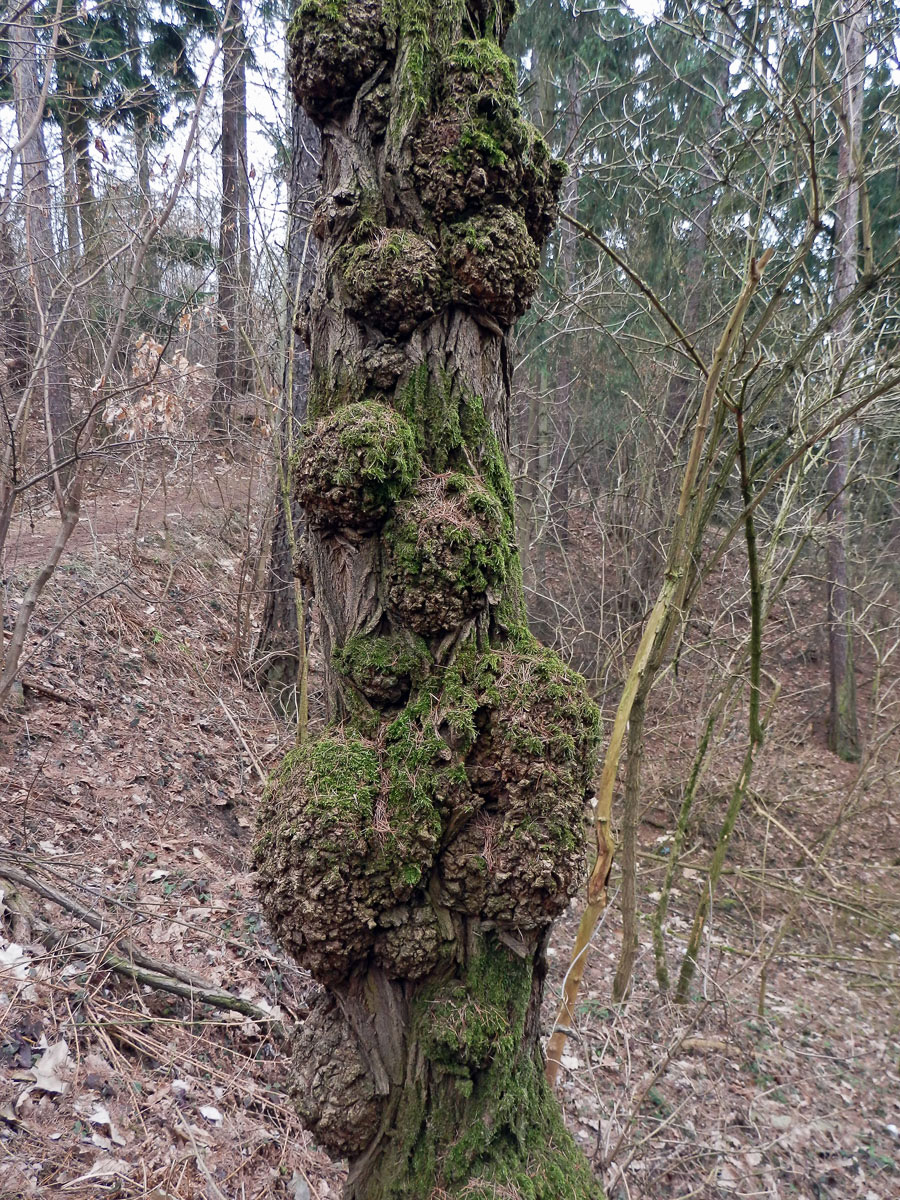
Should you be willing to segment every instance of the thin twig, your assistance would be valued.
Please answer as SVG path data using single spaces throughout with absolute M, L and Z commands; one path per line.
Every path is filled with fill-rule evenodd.
M 128 939 L 121 939 L 119 950 L 100 951 L 101 961 L 105 966 L 138 982 L 196 1002 L 205 1003 L 224 1010 L 239 1012 L 283 1035 L 284 1030 L 271 1014 L 251 1002 L 235 996 L 179 966 L 156 959 L 143 953 Z M 100 933 L 108 933 L 110 923 L 59 889 L 11 865 L 5 864 L 0 867 L 0 877 L 32 891 L 68 911 Z M 42 921 L 46 933 L 52 934 L 55 942 L 61 941 L 63 937 Z

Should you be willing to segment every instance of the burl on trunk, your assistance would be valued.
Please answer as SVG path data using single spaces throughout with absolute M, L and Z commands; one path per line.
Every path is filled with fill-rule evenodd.
M 510 373 L 508 329 L 527 306 L 537 282 L 541 244 L 552 226 L 563 169 L 517 107 L 515 69 L 498 45 L 513 6 L 506 0 L 302 0 L 290 27 L 293 88 L 323 132 L 323 191 L 314 216 L 320 263 L 307 319 L 311 356 L 310 423 L 296 449 L 295 476 L 308 530 L 304 562 L 318 606 L 331 724 L 320 738 L 290 754 L 269 787 L 260 812 L 255 861 L 265 912 L 284 946 L 326 987 L 296 1039 L 291 1083 L 296 1106 L 320 1144 L 351 1163 L 346 1195 L 361 1200 L 450 1197 L 594 1200 L 602 1194 L 566 1129 L 543 1077 L 539 1017 L 548 929 L 584 878 L 585 818 L 600 718 L 580 679 L 530 636 L 525 619 L 506 451 Z

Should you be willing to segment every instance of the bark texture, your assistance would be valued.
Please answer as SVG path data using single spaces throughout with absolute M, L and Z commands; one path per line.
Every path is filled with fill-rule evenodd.
M 517 106 L 514 67 L 498 48 L 512 5 L 481 0 L 302 0 L 291 26 L 292 74 L 298 98 L 323 131 L 323 194 L 313 219 L 321 250 L 308 327 L 311 354 L 310 422 L 296 452 L 297 493 L 308 525 L 308 563 L 319 613 L 331 723 L 322 736 L 290 754 L 263 800 L 254 854 L 263 906 L 281 941 L 326 987 L 298 1037 L 292 1072 L 296 1105 L 320 1144 L 351 1161 L 346 1196 L 359 1200 L 514 1197 L 532 1200 L 600 1198 L 601 1191 L 568 1133 L 544 1078 L 538 1032 L 545 948 L 551 924 L 584 879 L 584 823 L 600 720 L 581 680 L 532 638 L 526 626 L 506 453 L 510 376 L 508 330 L 536 287 L 539 249 L 553 221 L 562 170 Z

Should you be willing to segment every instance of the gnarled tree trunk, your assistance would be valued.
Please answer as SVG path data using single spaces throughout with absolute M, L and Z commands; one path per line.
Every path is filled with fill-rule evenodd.
M 548 929 L 584 877 L 583 825 L 599 717 L 580 680 L 530 636 L 525 621 L 506 452 L 510 379 L 508 331 L 536 287 L 539 251 L 554 216 L 561 171 L 516 104 L 514 69 L 497 45 L 512 5 L 488 0 L 303 0 L 292 23 L 292 77 L 298 97 L 323 130 L 323 194 L 314 219 L 321 250 L 309 326 L 312 366 L 309 426 L 296 461 L 297 495 L 305 513 L 332 723 L 321 737 L 290 754 L 262 804 L 254 857 L 265 911 L 283 943 L 326 987 L 298 1036 L 292 1072 L 295 1103 L 321 1145 L 351 1161 L 346 1196 L 359 1200 L 514 1197 L 583 1200 L 602 1196 L 544 1080 L 538 1034 Z

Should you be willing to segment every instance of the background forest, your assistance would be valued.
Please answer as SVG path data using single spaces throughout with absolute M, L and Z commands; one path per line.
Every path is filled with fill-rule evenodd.
M 506 41 L 526 112 L 568 168 L 534 303 L 516 327 L 510 441 L 525 587 L 533 630 L 584 676 L 604 715 L 596 820 L 599 865 L 553 934 L 545 1032 L 566 1118 L 613 1200 L 742 1196 L 887 1200 L 900 1194 L 900 821 L 900 8 L 888 1 L 626 5 L 523 0 Z M 286 12 L 271 4 L 57 0 L 7 7 L 0 28 L 0 610 L 0 1197 L 336 1197 L 342 1174 L 300 1126 L 285 1089 L 289 1030 L 309 1011 L 315 985 L 276 945 L 259 912 L 248 861 L 255 811 L 270 771 L 324 721 L 317 615 L 304 578 L 291 449 L 305 422 L 309 364 L 303 337 L 319 233 L 331 216 L 316 202 L 319 132 L 293 101 L 284 77 Z M 503 152 L 472 127 L 486 161 Z

